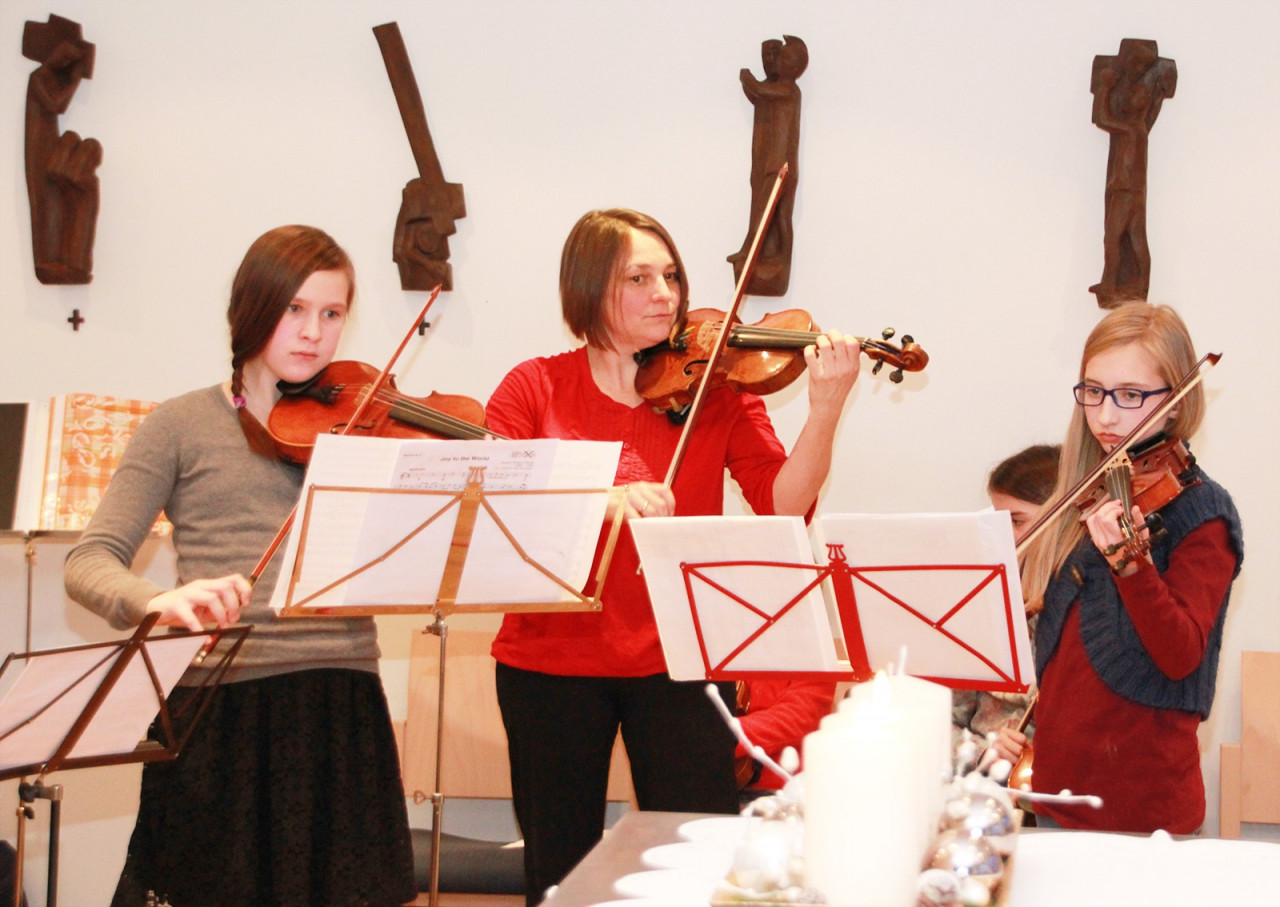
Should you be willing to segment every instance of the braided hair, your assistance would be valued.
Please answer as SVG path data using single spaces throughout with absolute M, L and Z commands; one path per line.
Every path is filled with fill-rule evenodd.
M 265 350 L 286 310 L 301 286 L 315 271 L 342 270 L 348 277 L 349 305 L 354 286 L 354 268 L 346 252 L 324 231 L 308 226 L 290 225 L 275 228 L 263 234 L 250 246 L 234 278 L 227 314 L 231 337 L 232 363 L 231 393 L 237 408 L 241 428 L 252 450 L 263 456 L 274 458 L 278 456 L 267 429 L 246 407 L 243 392 L 243 372 L 245 364 Z

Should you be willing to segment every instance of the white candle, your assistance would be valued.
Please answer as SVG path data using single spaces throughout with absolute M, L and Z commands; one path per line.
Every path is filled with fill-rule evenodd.
M 952 765 L 951 719 L 952 697 L 949 689 L 933 682 L 899 673 L 885 677 L 890 707 L 904 717 L 907 727 L 905 732 L 911 736 L 918 791 L 916 800 L 921 838 L 919 848 L 922 855 L 935 835 L 942 806 L 943 785 L 950 778 Z M 873 697 L 873 683 L 865 683 L 854 686 L 840 705 L 841 710 L 852 709 Z
M 916 882 L 927 842 L 921 842 L 918 737 L 910 731 L 910 714 L 891 703 L 887 677 L 877 676 L 869 698 L 824 719 L 819 729 L 804 740 L 805 792 L 804 860 L 806 885 L 822 891 L 831 907 L 912 907 L 916 901 Z

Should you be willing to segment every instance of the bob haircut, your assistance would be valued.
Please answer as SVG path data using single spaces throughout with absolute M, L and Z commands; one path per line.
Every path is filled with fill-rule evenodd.
M 609 333 L 610 304 L 615 296 L 618 277 L 630 253 L 630 229 L 650 232 L 662 240 L 675 264 L 680 291 L 680 300 L 674 324 L 677 331 L 683 328 L 689 305 L 688 285 L 683 264 L 675 244 L 667 230 L 653 218 L 634 210 L 617 208 L 587 212 L 572 228 L 563 248 L 560 270 L 560 291 L 563 319 L 574 336 L 599 349 L 614 349 Z

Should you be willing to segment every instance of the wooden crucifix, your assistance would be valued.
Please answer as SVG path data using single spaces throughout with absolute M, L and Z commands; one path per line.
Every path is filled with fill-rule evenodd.
M 1147 299 L 1150 282 L 1150 257 L 1146 231 L 1148 135 L 1160 111 L 1163 100 L 1174 96 L 1177 78 L 1175 61 L 1159 57 L 1154 40 L 1122 39 L 1116 56 L 1095 55 L 1092 71 L 1093 123 L 1110 134 L 1105 195 L 1104 239 L 1104 266 L 1101 280 L 1090 288 L 1101 308 L 1111 308 L 1123 302 Z
M 452 289 L 452 273 L 449 258 L 448 237 L 456 232 L 456 221 L 466 215 L 462 185 L 445 182 L 429 130 L 421 98 L 398 24 L 394 22 L 374 27 L 373 31 L 379 44 L 419 173 L 405 185 L 394 234 L 393 257 L 399 268 L 402 290 Z
M 25 170 L 31 214 L 34 267 L 40 283 L 56 285 L 88 284 L 92 279 L 92 256 L 99 205 L 99 185 L 96 171 L 102 161 L 102 146 L 95 138 L 83 139 L 74 131 L 59 132 L 58 116 L 66 111 L 82 79 L 92 78 L 96 46 L 83 40 L 80 23 L 51 14 L 47 22 L 26 21 L 22 39 L 22 55 L 40 65 L 29 76 L 26 104 L 25 141 Z

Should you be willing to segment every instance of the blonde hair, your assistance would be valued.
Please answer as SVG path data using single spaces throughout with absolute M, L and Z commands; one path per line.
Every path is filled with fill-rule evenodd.
M 1080 361 L 1079 376 L 1082 380 L 1088 363 L 1100 353 L 1134 343 L 1150 356 L 1163 382 L 1172 386 L 1193 369 L 1196 359 L 1193 343 L 1183 321 L 1173 308 L 1139 301 L 1125 303 L 1110 311 L 1095 327 L 1086 340 Z M 1087 533 L 1075 504 L 1063 507 L 1052 525 L 1045 529 L 1023 553 L 1021 572 L 1024 596 L 1032 613 L 1043 607 L 1043 597 L 1048 584 Z M 1056 488 L 1046 507 L 1046 511 L 1064 498 L 1096 466 L 1105 453 L 1088 428 L 1084 407 L 1075 407 L 1060 458 Z M 1204 412 L 1204 388 L 1198 383 L 1179 401 L 1164 431 L 1171 436 L 1187 439 L 1199 428 Z

